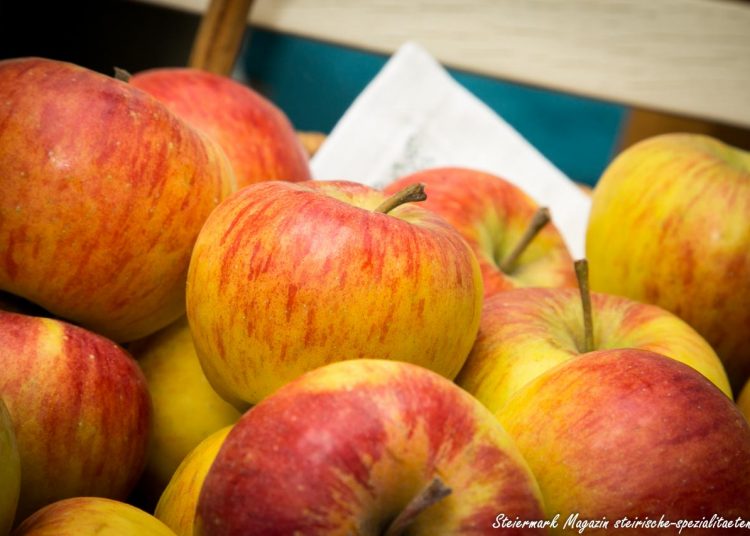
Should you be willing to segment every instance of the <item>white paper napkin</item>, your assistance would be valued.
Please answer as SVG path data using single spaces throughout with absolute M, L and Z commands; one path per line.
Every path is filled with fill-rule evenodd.
M 497 114 L 452 78 L 446 70 L 425 50 L 415 43 L 406 43 L 392 57 L 341 118 L 311 162 L 313 177 L 320 180 L 344 179 L 361 182 L 376 187 L 383 187 L 400 176 L 429 167 L 444 166 L 469 167 L 498 175 L 520 187 L 541 205 L 549 207 L 555 224 L 561 232 L 574 258 L 583 257 L 586 225 L 591 201 L 580 189 Z

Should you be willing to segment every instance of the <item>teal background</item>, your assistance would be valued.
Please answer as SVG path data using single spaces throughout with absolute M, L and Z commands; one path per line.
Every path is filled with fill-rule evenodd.
M 251 85 L 268 97 L 286 112 L 297 129 L 329 132 L 354 99 L 387 61 L 386 56 L 262 30 L 253 30 L 243 48 L 240 66 Z M 489 106 L 515 128 L 543 154 L 572 179 L 593 185 L 614 155 L 620 130 L 626 115 L 626 108 L 618 105 L 493 79 L 451 69 L 454 78 Z

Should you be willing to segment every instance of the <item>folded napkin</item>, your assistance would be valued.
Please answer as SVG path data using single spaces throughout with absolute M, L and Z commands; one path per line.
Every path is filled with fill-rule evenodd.
M 586 224 L 590 207 L 590 198 L 497 114 L 452 78 L 448 72 L 425 50 L 415 43 L 406 43 L 395 53 L 378 74 L 355 100 L 334 128 L 311 162 L 313 177 L 319 180 L 345 179 L 364 183 L 379 188 L 406 174 L 430 167 L 455 166 L 474 168 L 500 176 L 520 187 L 541 205 L 549 207 L 554 222 L 562 234 L 574 258 L 583 257 Z

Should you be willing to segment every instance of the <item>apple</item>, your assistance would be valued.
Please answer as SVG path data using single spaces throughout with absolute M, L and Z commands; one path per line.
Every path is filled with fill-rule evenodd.
M 60 317 L 120 342 L 141 338 L 176 320 L 184 311 L 185 278 L 193 244 L 206 216 L 234 187 L 234 179 L 228 161 L 218 145 L 186 125 L 150 95 L 124 83 L 73 64 L 38 58 L 19 58 L 0 62 L 0 289 L 24 297 Z
M 13 536 L 159 536 L 175 536 L 173 532 L 155 517 L 127 503 L 99 497 L 75 497 L 58 501 L 43 508 L 24 521 L 13 534 Z
M 207 474 L 199 498 L 195 529 L 197 535 L 292 534 L 401 534 L 405 528 L 412 535 L 496 534 L 493 525 L 499 512 L 513 518 L 542 520 L 543 508 L 534 478 L 496 418 L 470 395 L 439 374 L 413 364 L 388 360 L 363 359 L 337 362 L 316 369 L 285 385 L 248 411 L 230 431 Z M 541 527 L 529 534 L 547 534 Z
M 623 151 L 607 168 L 595 188 L 586 238 L 586 251 L 592 270 L 591 287 L 597 291 L 622 295 L 661 306 L 686 320 L 709 342 L 723 361 L 734 390 L 738 392 L 750 375 L 750 306 L 750 154 L 704 135 L 667 134 L 645 140 Z
M 474 169 L 448 167 L 427 169 L 401 178 L 386 187 L 385 191 L 392 193 L 414 183 L 424 183 L 427 198 L 423 206 L 439 214 L 455 227 L 472 248 L 479 262 L 484 282 L 485 297 L 512 288 L 576 286 L 576 279 L 572 268 L 573 262 L 562 236 L 550 221 L 547 209 L 541 210 L 537 203 L 518 187 L 500 177 Z
M 455 230 L 440 217 L 412 203 L 403 204 L 418 188 L 389 197 L 374 188 L 346 181 L 309 181 L 302 183 L 274 181 L 249 185 L 224 201 L 208 218 L 195 245 L 188 274 L 187 315 L 199 359 L 210 383 L 222 397 L 241 408 L 254 404 L 284 384 L 307 371 L 337 360 L 369 357 L 414 362 L 453 380 L 467 357 L 477 333 L 482 301 L 482 281 L 475 256 Z
M 6 406 L 0 397 L 0 484 L 0 532 L 0 536 L 5 536 L 9 533 L 14 521 L 19 495 L 21 478 L 20 471 L 20 459 L 13 424 Z
M 270 101 L 247 86 L 228 77 L 192 68 L 158 68 L 134 74 L 128 83 L 153 95 L 189 124 L 207 134 L 220 144 L 231 162 L 240 188 L 260 181 L 271 180 L 303 181 L 311 178 L 306 150 L 286 115 Z
M 179 536 L 194 536 L 194 523 L 199 496 L 205 478 L 232 426 L 226 426 L 210 435 L 198 444 L 183 460 L 173 475 L 157 504 L 154 515 L 168 526 Z
M 81 328 L 61 321 L 0 311 L 0 396 L 6 404 L 14 426 L 21 464 L 21 484 L 17 515 L 19 521 L 45 505 L 64 498 L 83 495 L 93 495 L 122 499 L 128 495 L 143 469 L 151 426 L 151 405 L 145 378 L 129 354 L 110 340 Z
M 593 318 L 593 348 L 587 349 L 584 345 L 585 326 L 579 290 L 571 289 L 518 288 L 485 299 L 478 337 L 467 360 L 455 382 L 475 396 L 493 412 L 498 411 L 527 383 L 546 371 L 589 351 L 633 347 L 660 353 L 689 365 L 704 375 L 731 399 L 732 393 L 726 373 L 719 358 L 708 343 L 689 325 L 674 315 L 656 306 L 642 303 L 618 296 L 596 293 L 591 294 L 590 301 Z
M 145 469 L 136 493 L 148 504 L 154 504 L 166 487 L 180 463 L 201 441 L 217 430 L 234 423 L 240 416 L 239 411 L 216 394 L 205 377 L 195 351 L 186 317 L 182 318 L 175 323 L 145 339 L 129 344 L 129 351 L 136 359 L 146 378 L 153 406 L 153 430 Z
M 744 416 L 750 421 L 750 380 L 743 386 L 737 398 L 736 402 L 739 409 Z
M 297 135 L 309 158 L 315 155 L 326 140 L 327 139 L 327 135 L 321 132 L 313 131 L 298 131 Z
M 727 520 L 750 519 L 750 428 L 732 401 L 703 376 L 687 365 L 653 352 L 636 349 L 616 349 L 593 352 L 568 361 L 542 374 L 518 391 L 497 415 L 529 464 L 542 490 L 548 515 L 560 514 L 558 530 L 561 534 L 586 520 L 609 520 L 607 530 L 586 530 L 586 534 L 605 533 L 617 528 L 623 518 L 658 521 L 662 518 L 670 522 L 710 520 L 715 515 Z M 676 534 L 679 527 L 655 527 L 641 527 L 639 534 Z M 689 534 L 718 534 L 721 530 L 705 528 Z M 570 519 L 574 525 L 565 526 Z

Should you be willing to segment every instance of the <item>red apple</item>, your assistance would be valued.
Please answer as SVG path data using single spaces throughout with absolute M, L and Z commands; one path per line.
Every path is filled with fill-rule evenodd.
M 385 530 L 404 520 L 403 511 L 412 514 L 407 534 L 418 535 L 496 534 L 494 526 L 498 514 L 530 520 L 543 520 L 543 509 L 534 479 L 499 423 L 485 407 L 450 381 L 422 367 L 402 362 L 363 359 L 338 362 L 314 370 L 285 386 L 248 411 L 230 431 L 204 481 L 198 503 L 196 535 L 240 535 L 303 534 L 307 536 L 342 534 L 401 534 Z M 431 482 L 443 492 L 416 506 L 426 496 L 421 493 Z M 527 533 L 546 534 L 541 528 Z
M 391 209 L 380 206 L 388 197 L 382 192 L 356 183 L 312 181 L 293 183 L 275 181 L 251 185 L 227 199 L 212 213 L 201 231 L 192 256 L 188 278 L 187 300 L 188 318 L 199 359 L 209 381 L 221 396 L 241 407 L 253 404 L 306 371 L 334 361 L 367 357 L 392 359 L 416 363 L 453 379 L 461 367 L 477 334 L 482 300 L 482 283 L 475 256 L 456 231 L 438 216 L 410 202 Z
M 230 167 L 219 146 L 183 123 L 152 96 L 125 83 L 72 64 L 36 58 L 0 61 L 0 270 L 0 289 L 23 297 L 60 316 L 120 342 L 140 338 L 172 322 L 184 312 L 185 279 L 192 246 L 205 218 L 234 186 Z
M 159 68 L 135 74 L 130 80 L 131 84 L 153 95 L 189 124 L 207 134 L 220 144 L 231 162 L 240 188 L 260 181 L 271 180 L 285 180 L 294 182 L 311 179 L 307 154 L 301 142 L 285 114 L 271 102 L 250 88 L 230 78 L 196 69 L 180 68 Z
M 750 377 L 750 196 L 750 153 L 730 146 L 708 136 L 684 134 L 668 134 L 645 140 L 623 151 L 604 172 L 594 191 L 586 241 L 586 253 L 592 268 L 591 288 L 598 291 L 623 295 L 636 300 L 656 304 L 678 315 L 694 327 L 713 347 L 724 363 L 734 391 L 738 392 Z
M 467 360 L 456 381 L 494 412 L 501 409 L 510 398 L 526 384 L 546 371 L 589 351 L 630 347 L 657 352 L 687 364 L 704 375 L 731 399 L 732 393 L 726 373 L 719 358 L 707 342 L 689 325 L 674 315 L 658 307 L 611 295 L 592 293 L 590 298 L 593 320 L 593 345 L 590 350 L 585 347 L 585 327 L 579 290 L 563 288 L 556 289 L 522 288 L 501 293 L 485 299 L 478 337 Z
M 151 423 L 151 406 L 145 378 L 135 362 L 122 348 L 101 336 L 64 322 L 0 311 L 0 397 L 5 401 L 14 425 L 21 463 L 21 486 L 17 518 L 21 520 L 39 508 L 59 499 L 82 495 L 93 495 L 124 499 L 135 484 L 144 466 Z
M 388 186 L 385 192 L 392 193 L 410 184 L 424 183 L 427 196 L 424 206 L 440 215 L 455 227 L 472 248 L 478 259 L 482 273 L 486 296 L 517 287 L 545 287 L 576 286 L 576 279 L 573 270 L 573 261 L 562 237 L 554 225 L 543 220 L 537 224 L 535 216 L 541 207 L 518 187 L 498 176 L 468 168 L 432 168 L 401 178 Z M 539 226 L 530 232 L 530 242 L 526 245 L 526 234 L 531 224 Z M 522 249 L 517 257 L 514 251 L 520 243 Z
M 594 352 L 575 358 L 543 374 L 522 388 L 497 414 L 528 462 L 541 487 L 548 515 L 560 514 L 558 531 L 562 533 L 567 521 L 609 520 L 608 530 L 586 530 L 586 534 L 606 534 L 616 529 L 623 518 L 658 521 L 663 518 L 670 522 L 710 520 L 715 515 L 727 520 L 750 519 L 750 427 L 731 400 L 695 370 L 675 360 L 646 350 L 620 349 Z M 636 534 L 677 534 L 677 527 L 640 531 Z M 724 534 L 720 529 L 704 527 L 689 534 Z

